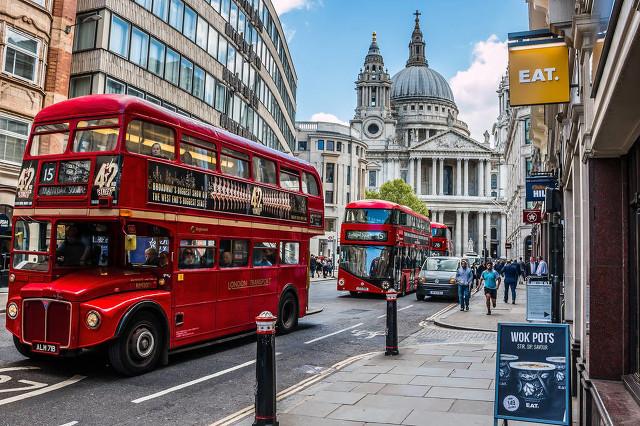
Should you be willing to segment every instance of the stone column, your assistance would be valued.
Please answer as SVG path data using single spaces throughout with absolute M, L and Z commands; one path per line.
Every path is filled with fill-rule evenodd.
M 444 192 L 444 187 L 443 189 L 444 183 L 444 158 L 440 158 L 439 161 L 439 190 L 438 194 L 443 196 Z
M 420 158 L 416 159 L 417 166 L 416 187 L 416 193 L 417 195 L 421 195 L 423 194 L 422 189 L 422 160 L 423 159 Z
M 485 181 L 484 176 L 485 164 L 484 160 L 480 159 L 478 162 L 477 170 L 478 169 L 477 179 L 478 196 L 480 197 L 484 197 L 485 195 L 485 190 L 484 192 L 485 187 L 484 183 Z
M 463 179 L 464 187 L 464 195 L 467 196 L 469 195 L 469 169 L 468 164 L 469 166 L 469 161 L 468 159 L 464 159 L 464 181 Z
M 431 190 L 431 194 L 436 196 L 437 192 L 437 160 L 436 158 L 432 158 L 432 163 Z
M 462 248 L 461 255 L 463 255 L 466 250 L 467 240 L 468 242 L 469 236 L 469 213 L 468 211 L 464 211 L 462 215 L 463 217 L 463 235 Z
M 459 196 L 462 195 L 462 172 L 461 159 L 457 159 L 456 168 L 456 190 L 455 195 Z
M 486 180 L 486 196 L 490 197 L 491 195 L 491 160 L 487 160 L 486 163 L 485 182 Z M 499 188 L 498 189 L 497 187 L 496 192 L 498 192 Z
M 461 219 L 461 215 L 462 215 L 461 211 L 456 211 L 456 215 L 455 236 L 455 250 L 456 256 L 461 256 L 462 254 L 462 240 L 461 242 L 462 236 L 461 228 L 462 226 Z
M 409 158 L 409 162 L 408 177 L 408 182 L 407 182 L 414 190 L 415 191 L 414 169 L 414 159 Z
M 491 212 L 486 212 L 485 217 L 485 232 L 487 236 L 487 245 L 488 255 L 490 258 L 491 254 Z
M 500 219 L 500 243 L 499 241 L 500 247 L 499 252 L 502 253 L 502 256 L 507 256 L 507 252 L 505 246 L 507 235 L 507 229 L 506 214 L 502 213 L 501 212 Z
M 444 224 L 444 220 L 445 212 L 446 211 L 442 210 L 440 211 L 439 212 L 439 222 Z
M 484 213 L 479 211 L 477 214 L 478 239 L 477 244 L 477 250 L 476 252 L 481 255 L 482 253 L 483 246 L 484 230 Z

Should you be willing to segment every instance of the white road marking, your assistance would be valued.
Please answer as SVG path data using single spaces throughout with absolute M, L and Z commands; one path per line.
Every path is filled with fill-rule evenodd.
M 337 331 L 317 338 L 304 342 L 304 344 L 309 344 L 338 334 L 360 326 L 364 324 L 365 323 L 360 323 Z
M 0 405 L 4 405 L 21 400 L 47 393 L 52 391 L 57 390 L 70 385 L 78 382 L 86 378 L 87 376 L 75 375 L 71 377 L 71 378 L 55 384 L 48 386 L 29 392 L 11 397 L 10 398 L 0 399 Z
M 32 370 L 39 369 L 39 367 L 33 366 L 15 366 L 17 367 L 12 367 L 0 368 L 0 373 L 5 372 L 11 371 L 28 370 Z
M 20 391 L 36 389 L 46 387 L 47 385 L 46 383 L 42 383 L 28 380 L 18 380 L 18 382 L 24 384 L 29 385 L 27 386 L 0 390 L 0 393 L 5 393 L 9 392 Z M 5 376 L 8 377 L 10 376 Z
M 136 399 L 132 400 L 131 402 L 136 404 L 165 395 L 172 392 L 197 384 L 223 375 L 236 370 L 246 367 L 250 365 L 255 364 L 256 360 L 252 360 L 218 372 L 178 385 L 156 393 Z
M 408 306 L 398 309 L 398 311 L 400 311 L 411 308 L 412 307 L 414 306 L 412 305 L 408 305 Z M 376 318 L 378 319 L 386 317 L 386 314 L 381 315 Z
M 66 423 L 59 426 L 73 426 L 79 423 L 78 421 L 73 421 Z

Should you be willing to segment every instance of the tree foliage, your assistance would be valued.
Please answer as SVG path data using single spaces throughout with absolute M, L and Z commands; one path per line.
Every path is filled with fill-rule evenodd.
M 424 202 L 419 199 L 414 192 L 412 187 L 401 179 L 397 179 L 391 181 L 385 182 L 378 190 L 366 191 L 365 197 L 368 199 L 379 199 L 389 201 L 409 207 L 416 212 L 427 216 L 429 212 Z

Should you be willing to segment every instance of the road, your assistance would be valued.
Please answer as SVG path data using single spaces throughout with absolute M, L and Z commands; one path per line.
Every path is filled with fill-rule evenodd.
M 4 327 L 4 313 L 0 316 L 0 425 L 69 425 L 110 424 L 129 425 L 188 424 L 207 425 L 253 403 L 255 379 L 255 338 L 251 337 L 171 356 L 169 365 L 139 377 L 123 378 L 109 368 L 103 356 L 94 354 L 76 359 L 57 361 L 36 361 L 25 359 L 14 348 L 9 334 Z M 325 307 L 322 313 L 303 318 L 295 332 L 276 338 L 278 391 L 287 388 L 353 355 L 384 349 L 384 340 L 386 303 L 382 297 L 351 297 L 335 290 L 335 280 L 312 283 L 310 299 L 312 305 Z M 418 302 L 412 294 L 398 300 L 399 335 L 401 340 L 419 329 L 419 322 L 448 305 L 452 301 L 432 301 Z

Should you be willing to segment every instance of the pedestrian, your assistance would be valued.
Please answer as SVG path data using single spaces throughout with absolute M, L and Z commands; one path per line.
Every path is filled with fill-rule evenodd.
M 311 278 L 313 278 L 315 274 L 316 270 L 317 262 L 315 257 L 312 253 L 311 255 L 310 262 L 310 272 Z
M 484 284 L 484 291 L 486 302 L 487 311 L 487 315 L 491 315 L 491 304 L 496 308 L 497 291 L 499 288 L 501 280 L 500 274 L 493 269 L 493 263 L 490 261 L 488 261 L 486 267 L 487 268 L 482 274 L 481 284 Z
M 518 264 L 518 265 L 520 269 L 520 273 L 521 281 L 524 282 L 524 280 L 526 277 L 526 266 L 524 262 L 522 257 L 519 257 Z
M 536 275 L 539 276 L 547 275 L 548 273 L 548 269 L 547 262 L 542 258 L 544 257 L 540 256 L 538 258 L 538 264 L 536 272 Z
M 318 256 L 317 267 L 316 265 L 317 278 L 320 278 L 320 275 L 322 271 L 322 259 L 319 257 Z
M 526 272 L 526 276 L 531 276 L 536 275 L 538 264 L 536 261 L 534 256 L 532 256 L 531 255 L 529 264 L 527 265 Z
M 458 300 L 460 304 L 460 311 L 469 311 L 470 286 L 473 284 L 473 272 L 468 266 L 467 259 L 462 259 L 461 264 L 456 273 L 456 281 L 458 288 Z
M 515 304 L 516 294 L 516 287 L 518 279 L 520 275 L 520 270 L 517 262 L 509 260 L 503 269 L 504 281 L 504 302 L 508 303 L 509 288 L 511 289 L 512 303 Z

